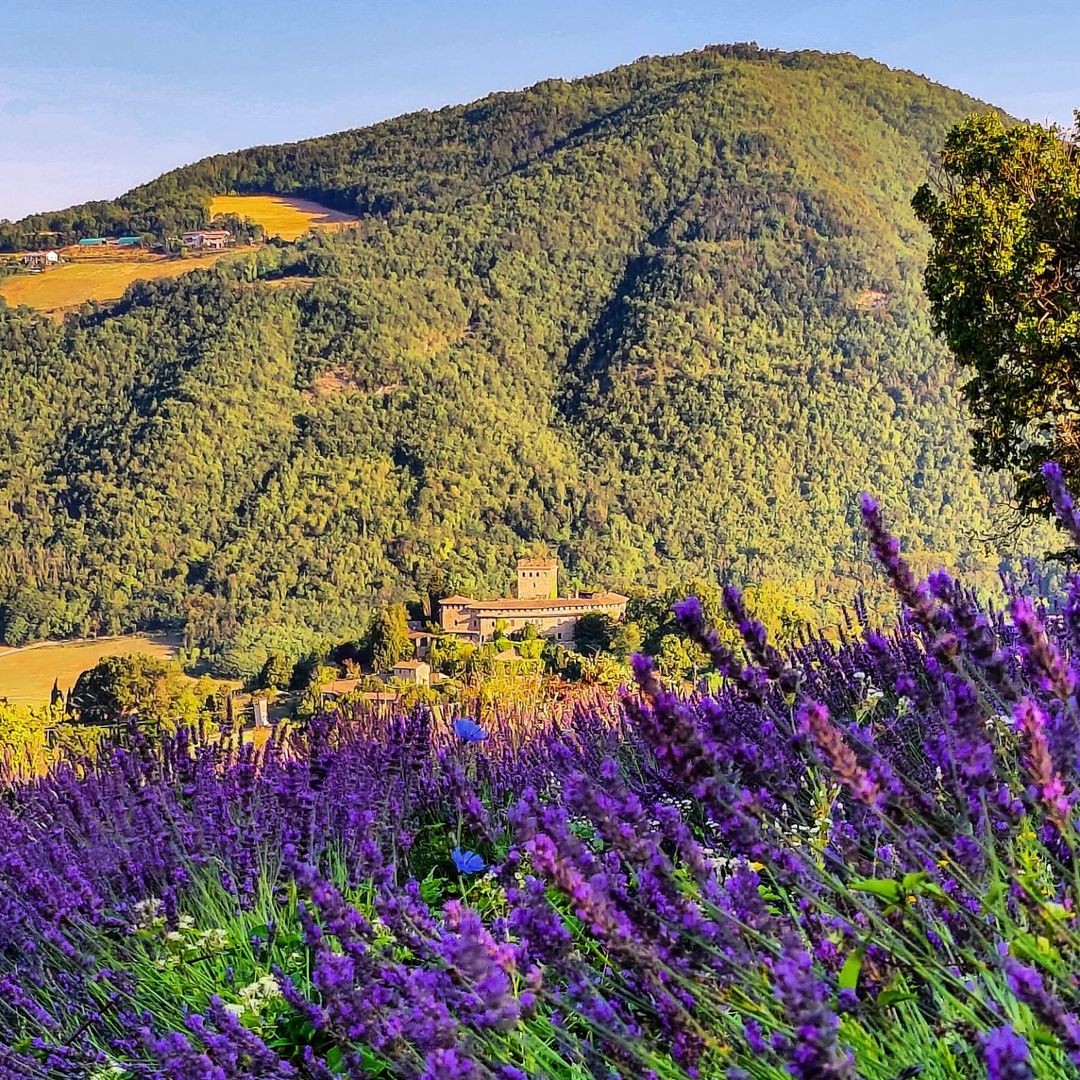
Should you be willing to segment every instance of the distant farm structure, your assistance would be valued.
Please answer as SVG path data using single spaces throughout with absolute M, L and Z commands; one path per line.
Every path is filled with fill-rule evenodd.
M 137 247 L 142 245 L 142 237 L 129 235 L 117 237 L 91 237 L 80 239 L 76 246 L 80 248 L 123 247 Z
M 55 250 L 27 252 L 22 259 L 22 264 L 29 272 L 38 273 L 58 265 L 60 261 L 59 253 Z
M 0 295 L 9 305 L 27 305 L 59 321 L 88 301 L 101 303 L 119 299 L 133 282 L 173 277 L 208 266 L 231 255 L 255 250 L 264 235 L 291 242 L 311 231 L 333 231 L 355 225 L 357 218 L 303 199 L 279 195 L 255 194 L 214 196 L 205 215 L 205 225 L 169 235 L 147 232 L 136 235 L 134 224 L 116 225 L 117 235 L 69 236 L 66 246 L 59 245 L 60 233 L 38 232 L 35 243 L 56 245 L 55 249 L 29 250 L 0 254 Z M 262 228 L 251 230 L 240 223 L 248 221 Z M 268 281 L 268 288 L 280 283 Z
M 181 234 L 181 243 L 187 248 L 201 250 L 222 250 L 235 242 L 231 231 L 226 229 L 198 229 L 186 231 Z

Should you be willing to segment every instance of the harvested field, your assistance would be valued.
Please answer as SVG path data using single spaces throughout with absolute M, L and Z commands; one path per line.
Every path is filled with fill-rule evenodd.
M 39 274 L 21 273 L 0 280 L 0 295 L 12 306 L 25 305 L 57 317 L 89 300 L 106 301 L 120 298 L 134 281 L 171 277 L 209 266 L 231 252 L 216 252 L 196 257 L 173 258 L 142 253 L 139 257 L 120 256 L 110 259 L 98 256 L 73 260 Z
M 212 216 L 234 214 L 262 225 L 268 236 L 276 236 L 290 242 L 312 229 L 339 229 L 357 220 L 352 216 L 308 200 L 286 196 L 266 194 L 248 195 L 223 195 L 212 197 L 210 208 Z
M 82 672 L 92 667 L 105 656 L 132 653 L 142 653 L 170 660 L 177 655 L 179 641 L 166 635 L 129 635 L 70 642 L 43 643 L 17 649 L 0 650 L 0 696 L 14 703 L 29 705 L 47 703 L 55 680 L 62 691 L 67 692 L 74 684 Z

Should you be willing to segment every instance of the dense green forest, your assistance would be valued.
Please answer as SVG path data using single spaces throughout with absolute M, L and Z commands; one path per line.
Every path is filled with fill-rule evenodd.
M 118 229 L 163 232 L 200 221 L 211 192 L 272 191 L 305 195 L 362 216 L 356 229 L 279 245 L 179 279 L 135 285 L 121 301 L 70 315 L 61 327 L 28 310 L 0 310 L 0 626 L 7 641 L 179 624 L 228 671 L 256 671 L 268 649 L 358 633 L 371 606 L 450 590 L 476 593 L 508 588 L 514 553 L 548 550 L 562 557 L 571 584 L 667 588 L 696 574 L 768 581 L 810 603 L 848 598 L 866 581 L 855 494 L 865 487 L 881 495 L 897 528 L 929 562 L 953 564 L 987 587 L 1007 558 L 1038 546 L 1009 527 L 1003 483 L 972 471 L 957 376 L 931 331 L 920 282 L 928 241 L 909 204 L 948 128 L 982 104 L 916 76 L 846 55 L 771 52 L 740 45 L 641 61 L 591 79 L 544 82 L 528 90 L 300 143 L 218 156 L 171 173 L 120 198 L 0 227 L 7 246 Z

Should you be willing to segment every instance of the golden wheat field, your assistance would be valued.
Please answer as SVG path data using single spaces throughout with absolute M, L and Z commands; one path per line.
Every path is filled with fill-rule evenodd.
M 129 635 L 74 642 L 50 643 L 0 651 L 0 696 L 18 704 L 41 704 L 49 701 L 54 679 L 65 693 L 72 687 L 82 672 L 92 667 L 105 656 L 132 653 L 141 653 L 168 659 L 177 655 L 178 640 L 165 636 Z
M 210 206 L 211 216 L 233 214 L 251 220 L 262 226 L 268 236 L 276 236 L 287 241 L 293 241 L 313 228 L 338 229 L 358 219 L 349 215 L 303 199 L 279 195 L 258 194 L 254 195 L 219 195 L 212 198 Z
M 119 257 L 109 260 L 99 257 L 88 257 L 66 262 L 56 268 L 37 274 L 20 273 L 0 280 L 0 295 L 12 306 L 25 305 L 56 317 L 88 300 L 103 301 L 119 299 L 133 281 L 171 277 L 210 265 L 230 252 L 214 252 L 197 257 L 173 258 L 143 254 L 137 257 Z

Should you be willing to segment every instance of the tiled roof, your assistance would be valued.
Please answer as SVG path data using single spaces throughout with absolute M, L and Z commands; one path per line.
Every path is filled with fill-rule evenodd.
M 324 693 L 339 694 L 349 693 L 355 691 L 359 684 L 359 679 L 338 679 L 323 685 L 321 688 Z
M 520 600 L 511 598 L 486 601 L 471 601 L 470 611 L 478 615 L 488 612 L 527 611 L 535 612 L 547 609 L 554 611 L 562 609 L 590 609 L 627 603 L 629 598 L 620 594 L 612 593 L 603 593 L 588 597 L 568 597 L 553 599 L 542 598 L 538 599 Z
M 473 604 L 478 603 L 474 599 L 459 595 L 454 595 L 440 600 L 439 603 L 443 605 L 462 604 Z

